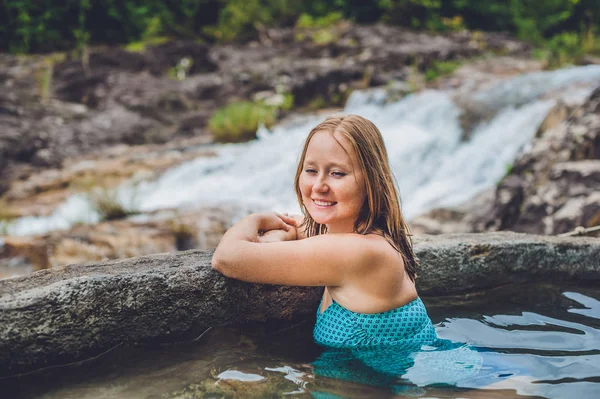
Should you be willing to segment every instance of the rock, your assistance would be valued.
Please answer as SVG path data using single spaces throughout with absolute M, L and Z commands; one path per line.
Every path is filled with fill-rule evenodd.
M 69 267 L 43 274 L 33 274 L 28 281 L 17 278 L 0 281 L 2 308 L 0 319 L 1 374 L 12 373 L 47 365 L 64 363 L 76 358 L 88 357 L 121 342 L 136 342 L 142 340 L 172 340 L 191 334 L 196 336 L 210 326 L 228 323 L 234 320 L 263 320 L 267 318 L 286 319 L 295 315 L 314 313 L 314 305 L 320 294 L 318 289 L 309 289 L 272 286 L 255 286 L 232 281 L 227 283 L 223 277 L 210 269 L 210 252 L 191 251 L 113 263 L 102 263 L 80 267 Z M 42 320 L 44 312 L 59 312 L 50 324 Z
M 288 320 L 294 317 L 312 318 L 322 292 L 318 287 L 291 287 L 251 284 L 225 278 L 210 268 L 211 252 L 194 250 L 182 252 L 45 270 L 22 277 L 0 280 L 0 375 L 8 375 L 88 358 L 121 343 L 131 343 L 143 341 L 170 341 L 197 335 L 209 327 L 234 322 L 274 319 Z M 421 264 L 418 285 L 422 295 L 447 295 L 530 281 L 543 282 L 584 280 L 588 283 L 600 280 L 600 241 L 589 238 L 567 238 L 545 237 L 511 233 L 417 236 L 415 249 Z
M 568 116 L 572 110 L 564 103 L 560 100 L 550 111 L 540 126 L 536 133 L 535 137 L 538 138 L 544 134 L 548 130 L 555 128 L 561 123 L 565 122 Z
M 443 234 L 463 232 L 469 232 L 470 226 L 463 222 L 465 213 L 459 211 L 454 209 L 442 208 L 438 208 L 426 213 L 427 214 L 420 215 L 410 221 L 411 233 L 416 234 Z
M 231 225 L 236 215 L 241 214 L 241 209 L 209 207 L 193 210 L 164 210 L 140 217 L 139 221 L 135 218 L 102 222 L 94 225 L 79 224 L 67 230 L 58 230 L 41 236 L 25 237 L 4 236 L 4 244 L 0 249 L 0 275 L 18 275 L 31 271 L 24 265 L 32 265 L 33 269 L 58 268 L 71 264 L 135 257 L 153 254 L 194 249 L 208 249 L 216 247 L 222 236 Z
M 493 200 L 485 214 L 467 213 L 461 223 L 466 223 L 471 226 L 472 231 L 487 231 L 508 230 L 539 234 L 556 234 L 565 233 L 578 226 L 591 227 L 600 222 L 600 218 L 597 214 L 597 198 L 596 193 L 600 191 L 600 88 L 597 88 L 584 103 L 578 107 L 569 105 L 559 104 L 550 112 L 533 143 L 532 148 L 516 160 L 511 171 L 497 186 Z
M 4 236 L 2 239 L 2 245 L 0 248 L 0 259 L 5 259 L 22 258 L 32 265 L 34 270 L 42 270 L 50 267 L 49 256 L 49 250 L 48 243 L 42 239 L 34 237 L 12 237 Z
M 172 142 L 163 145 L 147 146 L 135 146 L 125 145 L 115 146 L 88 156 L 72 158 L 63 162 L 62 168 L 47 168 L 41 172 L 23 176 L 13 183 L 3 197 L 18 216 L 48 216 L 64 201 L 71 195 L 89 190 L 91 186 L 102 187 L 108 190 L 126 180 L 135 177 L 149 179 L 156 178 L 167 169 L 195 158 L 215 156 L 212 151 L 201 147 L 206 141 L 205 137 L 199 136 L 186 141 Z
M 179 40 L 181 41 L 169 42 L 154 46 L 150 46 L 146 52 L 146 59 L 150 61 L 150 71 L 157 75 L 165 73 L 170 68 L 174 67 L 181 59 L 186 58 L 190 60 L 190 64 L 187 68 L 187 74 L 190 75 L 213 72 L 218 70 L 218 65 L 211 60 L 209 53 L 210 48 L 206 45 L 192 40 Z
M 547 230 L 554 231 L 560 231 L 567 232 L 572 230 L 581 225 L 582 214 L 585 198 L 579 197 L 568 199 L 554 214 L 552 218 L 548 218 L 546 222 L 549 225 Z
M 582 57 L 577 63 L 579 65 L 600 65 L 600 57 L 587 54 Z
M 586 227 L 600 226 L 600 191 L 596 191 L 587 197 L 584 202 L 581 210 L 581 214 L 580 225 Z

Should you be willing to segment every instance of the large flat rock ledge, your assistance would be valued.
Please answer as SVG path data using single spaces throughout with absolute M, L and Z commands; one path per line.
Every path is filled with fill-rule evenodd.
M 189 251 L 45 270 L 17 278 L 0 280 L 0 376 L 25 372 L 47 366 L 81 360 L 100 353 L 118 344 L 152 340 L 174 340 L 192 336 L 212 326 L 253 320 L 288 319 L 295 317 L 313 317 L 322 289 L 315 287 L 290 287 L 249 284 L 225 278 L 210 268 L 212 251 Z M 593 238 L 562 238 L 509 233 L 486 234 L 460 234 L 436 236 L 419 236 L 415 238 L 416 253 L 421 263 L 418 284 L 421 296 L 449 295 L 485 289 L 506 284 L 530 281 L 560 282 L 577 280 L 600 281 L 600 240 Z

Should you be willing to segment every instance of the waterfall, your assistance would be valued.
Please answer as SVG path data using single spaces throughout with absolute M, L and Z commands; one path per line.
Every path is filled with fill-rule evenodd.
M 384 138 L 393 172 L 399 184 L 404 213 L 408 219 L 435 207 L 456 205 L 471 198 L 482 190 L 492 187 L 504 176 L 507 168 L 533 137 L 548 112 L 559 99 L 571 101 L 584 99 L 600 81 L 600 66 L 585 66 L 546 72 L 536 72 L 502 80 L 467 95 L 469 102 L 481 105 L 492 111 L 492 118 L 475 126 L 469 141 L 463 141 L 459 120 L 462 110 L 453 99 L 461 89 L 443 91 L 429 90 L 411 94 L 395 102 L 387 102 L 384 88 L 353 92 L 347 102 L 344 113 L 355 113 L 370 119 L 379 127 Z M 199 158 L 172 168 L 156 180 L 137 184 L 125 183 L 117 191 L 122 201 L 133 201 L 137 209 L 145 212 L 165 208 L 193 207 L 211 205 L 241 205 L 249 209 L 299 212 L 293 187 L 293 180 L 303 142 L 309 132 L 325 116 L 309 115 L 271 129 L 259 128 L 257 139 L 247 143 L 214 145 L 215 158 Z M 8 226 L 8 233 L 16 235 L 38 234 L 66 227 L 75 222 L 95 223 L 99 219 L 83 195 L 74 195 L 47 217 L 23 217 Z

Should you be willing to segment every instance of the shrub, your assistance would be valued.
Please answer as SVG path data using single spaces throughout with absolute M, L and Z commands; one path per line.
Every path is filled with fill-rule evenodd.
M 227 106 L 218 110 L 211 118 L 208 123 L 208 128 L 213 134 L 216 141 L 223 142 L 238 142 L 247 141 L 256 138 L 256 132 L 260 124 L 270 127 L 276 122 L 277 108 L 265 105 L 260 102 L 254 102 L 244 101 L 230 104 Z
M 295 35 L 295 41 L 302 41 L 306 38 L 310 38 L 313 43 L 318 46 L 325 46 L 338 41 L 340 36 L 339 27 L 340 23 L 344 22 L 343 14 L 339 12 L 333 12 L 321 17 L 314 17 L 305 13 L 300 15 L 295 26 L 296 30 Z
M 301 14 L 296 23 L 296 28 L 306 28 L 310 29 L 319 28 L 326 28 L 336 24 L 343 21 L 343 17 L 342 13 L 338 12 L 333 12 L 321 17 L 314 17 L 306 13 Z
M 292 93 L 287 92 L 282 94 L 283 96 L 283 102 L 280 107 L 283 110 L 288 111 L 292 109 L 294 105 L 294 97 Z
M 36 79 L 38 87 L 39 96 L 42 102 L 45 102 L 49 100 L 52 94 L 52 78 L 53 74 L 54 66 L 52 62 L 44 62 L 43 66 L 38 70 L 36 72 Z
M 164 37 L 153 37 L 146 39 L 130 43 L 124 47 L 125 50 L 131 52 L 143 52 L 147 46 L 158 45 L 168 42 L 170 38 Z
M 92 207 L 98 214 L 101 221 L 105 221 L 121 219 L 125 218 L 131 215 L 138 214 L 138 210 L 133 209 L 131 205 L 127 205 L 118 195 L 117 190 L 104 188 L 97 188 L 88 192 L 86 196 Z
M 317 95 L 314 97 L 307 103 L 306 108 L 309 110 L 314 111 L 325 108 L 327 107 L 328 103 L 325 98 L 321 95 Z
M 583 50 L 579 35 L 575 33 L 563 33 L 553 36 L 549 41 L 547 47 L 548 48 L 547 59 L 548 67 L 555 68 L 562 66 L 569 63 L 574 63 L 579 57 L 583 55 Z
M 426 71 L 424 72 L 425 80 L 429 82 L 437 79 L 443 76 L 450 75 L 460 67 L 461 63 L 456 61 L 434 61 Z

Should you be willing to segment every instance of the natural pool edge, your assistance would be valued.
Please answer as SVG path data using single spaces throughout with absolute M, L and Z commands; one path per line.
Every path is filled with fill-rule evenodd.
M 183 252 L 65 267 L 37 272 L 30 275 L 0 281 L 0 377 L 25 372 L 48 366 L 76 361 L 96 355 L 118 344 L 150 340 L 174 340 L 214 326 L 254 320 L 283 319 L 312 316 L 319 301 L 321 288 L 291 287 L 249 284 L 225 278 L 210 268 L 212 251 L 192 251 Z M 588 282 L 600 280 L 600 240 L 593 238 L 563 238 L 502 232 L 479 234 L 459 234 L 415 237 L 415 250 L 421 262 L 418 284 L 421 296 L 448 295 L 531 281 L 548 282 L 584 280 Z

